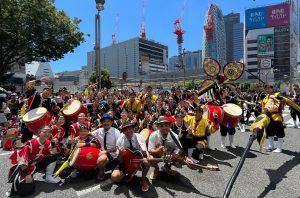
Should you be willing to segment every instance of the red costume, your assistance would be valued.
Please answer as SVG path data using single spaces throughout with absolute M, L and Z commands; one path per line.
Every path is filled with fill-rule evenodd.
M 79 134 L 78 135 L 79 127 L 79 122 L 77 122 L 75 123 L 70 126 L 70 128 L 68 132 L 69 136 L 77 137 Z M 89 131 L 91 131 L 92 123 L 88 121 L 86 121 L 82 123 L 85 124 L 87 126 Z
M 14 167 L 18 165 L 23 165 L 27 166 L 28 173 L 33 174 L 36 168 L 36 166 L 35 165 L 45 157 L 48 155 L 50 155 L 51 143 L 49 140 L 46 140 L 44 144 L 42 144 L 38 141 L 38 137 L 30 140 L 26 142 L 24 146 L 20 151 L 16 150 L 13 153 L 10 157 L 11 162 L 13 166 L 11 170 L 13 170 Z M 26 175 L 22 174 L 20 174 L 19 178 L 18 178 L 20 183 L 21 182 L 25 180 Z M 9 176 L 13 173 L 10 171 Z
M 59 146 L 62 141 L 64 137 L 65 133 L 64 129 L 61 127 L 58 128 L 56 125 L 53 125 L 52 128 L 52 136 L 48 139 L 51 141 L 53 140 L 51 139 L 56 139 L 57 141 L 55 143 L 56 147 L 55 145 L 57 153 L 60 153 L 61 151 L 60 146 Z

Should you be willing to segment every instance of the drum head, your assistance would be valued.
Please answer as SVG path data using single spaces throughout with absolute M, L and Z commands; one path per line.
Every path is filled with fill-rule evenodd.
M 68 115 L 66 116 L 71 115 L 73 114 L 79 110 L 81 106 L 81 102 L 78 100 L 74 100 L 68 105 L 67 105 L 63 111 L 63 114 Z
M 240 107 L 237 105 L 229 103 L 230 104 L 225 104 L 223 107 L 224 112 L 225 112 L 230 115 L 233 116 L 237 117 L 242 115 L 242 111 L 241 107 Z
M 144 139 L 146 142 L 149 137 L 150 135 L 150 130 L 146 128 L 144 129 L 140 132 L 140 134 Z
M 43 107 L 38 107 L 40 108 L 36 108 L 28 112 L 23 116 L 23 120 L 25 123 L 28 122 L 36 121 L 37 120 L 44 116 L 47 112 L 47 109 Z
M 80 152 L 80 148 L 76 148 L 76 149 L 73 154 L 71 157 L 70 155 L 71 159 L 69 165 L 72 166 L 74 165 L 77 159 Z

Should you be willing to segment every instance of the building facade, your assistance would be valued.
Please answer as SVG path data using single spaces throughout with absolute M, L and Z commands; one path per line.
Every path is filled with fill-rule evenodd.
M 202 63 L 205 57 L 215 58 L 222 66 L 226 63 L 226 36 L 224 20 L 222 12 L 220 8 L 215 4 L 211 4 L 207 12 L 204 23 L 203 43 L 202 54 Z
M 196 50 L 198 51 L 190 52 L 185 52 L 184 60 L 184 64 L 185 64 L 187 70 L 196 69 L 204 70 L 202 68 L 202 50 Z M 177 65 L 179 62 L 178 56 L 174 56 L 169 58 L 169 71 L 177 71 L 182 69 L 176 67 L 176 63 Z
M 293 81 L 297 65 L 298 53 L 298 10 L 297 6 L 289 1 L 279 4 L 257 8 L 247 9 L 245 15 L 246 30 L 245 33 L 245 60 L 247 71 L 253 75 L 247 74 L 246 76 L 247 80 L 257 81 L 258 78 L 266 83 L 282 80 L 289 82 Z
M 239 61 L 243 59 L 244 51 L 244 24 L 240 22 L 240 13 L 231 13 L 229 14 L 224 16 L 224 20 L 226 35 L 226 61 L 228 62 L 235 61 Z
M 29 64 L 25 64 L 26 71 L 26 75 L 32 75 L 36 77 L 36 78 L 40 78 L 46 76 L 51 77 L 49 78 L 54 78 L 54 75 L 52 71 L 51 67 L 49 63 L 35 62 L 33 62 Z
M 111 77 L 118 79 L 122 78 L 122 73 L 127 72 L 129 78 L 136 79 L 140 79 L 147 78 L 152 73 L 156 73 L 168 71 L 168 47 L 152 40 L 147 40 L 136 37 L 126 41 L 115 44 L 107 47 L 101 48 L 100 53 L 100 58 L 101 68 L 106 68 L 109 72 Z M 88 52 L 88 61 L 87 65 L 89 73 L 94 70 L 95 52 Z

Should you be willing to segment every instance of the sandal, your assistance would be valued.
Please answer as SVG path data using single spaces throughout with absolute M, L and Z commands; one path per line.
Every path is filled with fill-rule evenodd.
M 147 192 L 149 190 L 149 186 L 147 182 L 146 181 L 142 182 L 144 181 L 141 181 L 140 184 L 143 192 Z
M 171 176 L 174 176 L 178 173 L 170 168 L 166 168 L 164 165 L 163 170 L 163 171 L 167 173 L 167 174 Z
M 159 172 L 160 171 L 155 169 L 150 175 L 149 177 L 151 180 L 155 180 L 157 177 Z

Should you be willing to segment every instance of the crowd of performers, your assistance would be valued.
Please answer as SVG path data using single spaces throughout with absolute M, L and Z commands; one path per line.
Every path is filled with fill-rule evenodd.
M 267 151 L 281 152 L 284 135 L 283 118 L 282 113 L 285 103 L 274 90 L 272 85 L 257 85 L 256 90 L 243 94 L 237 85 L 234 89 L 224 86 L 215 92 L 214 98 L 200 96 L 199 90 L 192 91 L 173 88 L 168 91 L 154 92 L 151 86 L 146 87 L 144 91 L 136 92 L 132 89 L 118 90 L 109 90 L 105 88 L 97 93 L 94 89 L 89 90 L 88 96 L 81 92 L 70 94 L 66 88 L 61 88 L 54 98 L 52 88 L 45 86 L 40 94 L 35 88 L 42 82 L 47 84 L 48 78 L 43 79 L 28 82 L 24 98 L 17 106 L 21 113 L 21 125 L 19 134 L 22 144 L 17 147 L 10 158 L 12 165 L 9 174 L 9 182 L 13 184 L 9 195 L 28 195 L 34 192 L 35 184 L 33 176 L 36 172 L 45 171 L 45 182 L 58 183 L 67 178 L 73 178 L 91 171 L 97 170 L 97 180 L 104 180 L 106 171 L 111 170 L 111 178 L 113 182 L 130 181 L 138 170 L 142 170 L 142 177 L 140 183 L 142 191 L 148 191 L 149 187 L 146 177 L 150 167 L 154 168 L 149 177 L 155 180 L 159 172 L 159 163 L 163 162 L 163 170 L 169 175 L 177 176 L 172 166 L 180 163 L 189 165 L 196 164 L 203 159 L 205 150 L 210 149 L 210 136 L 220 130 L 222 148 L 228 146 L 234 149 L 234 137 L 238 126 L 243 132 L 251 116 L 256 117 L 263 113 L 270 117 L 270 123 L 266 129 L 268 143 L 266 147 Z M 300 102 L 299 86 L 295 84 L 293 98 L 296 103 Z M 222 112 L 233 103 L 244 113 L 235 116 L 236 109 L 231 109 L 226 112 Z M 300 117 L 300 113 L 292 110 L 291 114 L 295 120 Z M 226 113 L 233 116 L 228 121 L 224 123 Z M 274 147 L 274 135 L 278 138 L 277 148 Z M 58 158 L 64 162 L 58 166 Z M 228 135 L 229 144 L 225 143 Z M 3 124 L 4 118 L 0 117 Z M 11 105 L 11 101 L 6 104 Z

